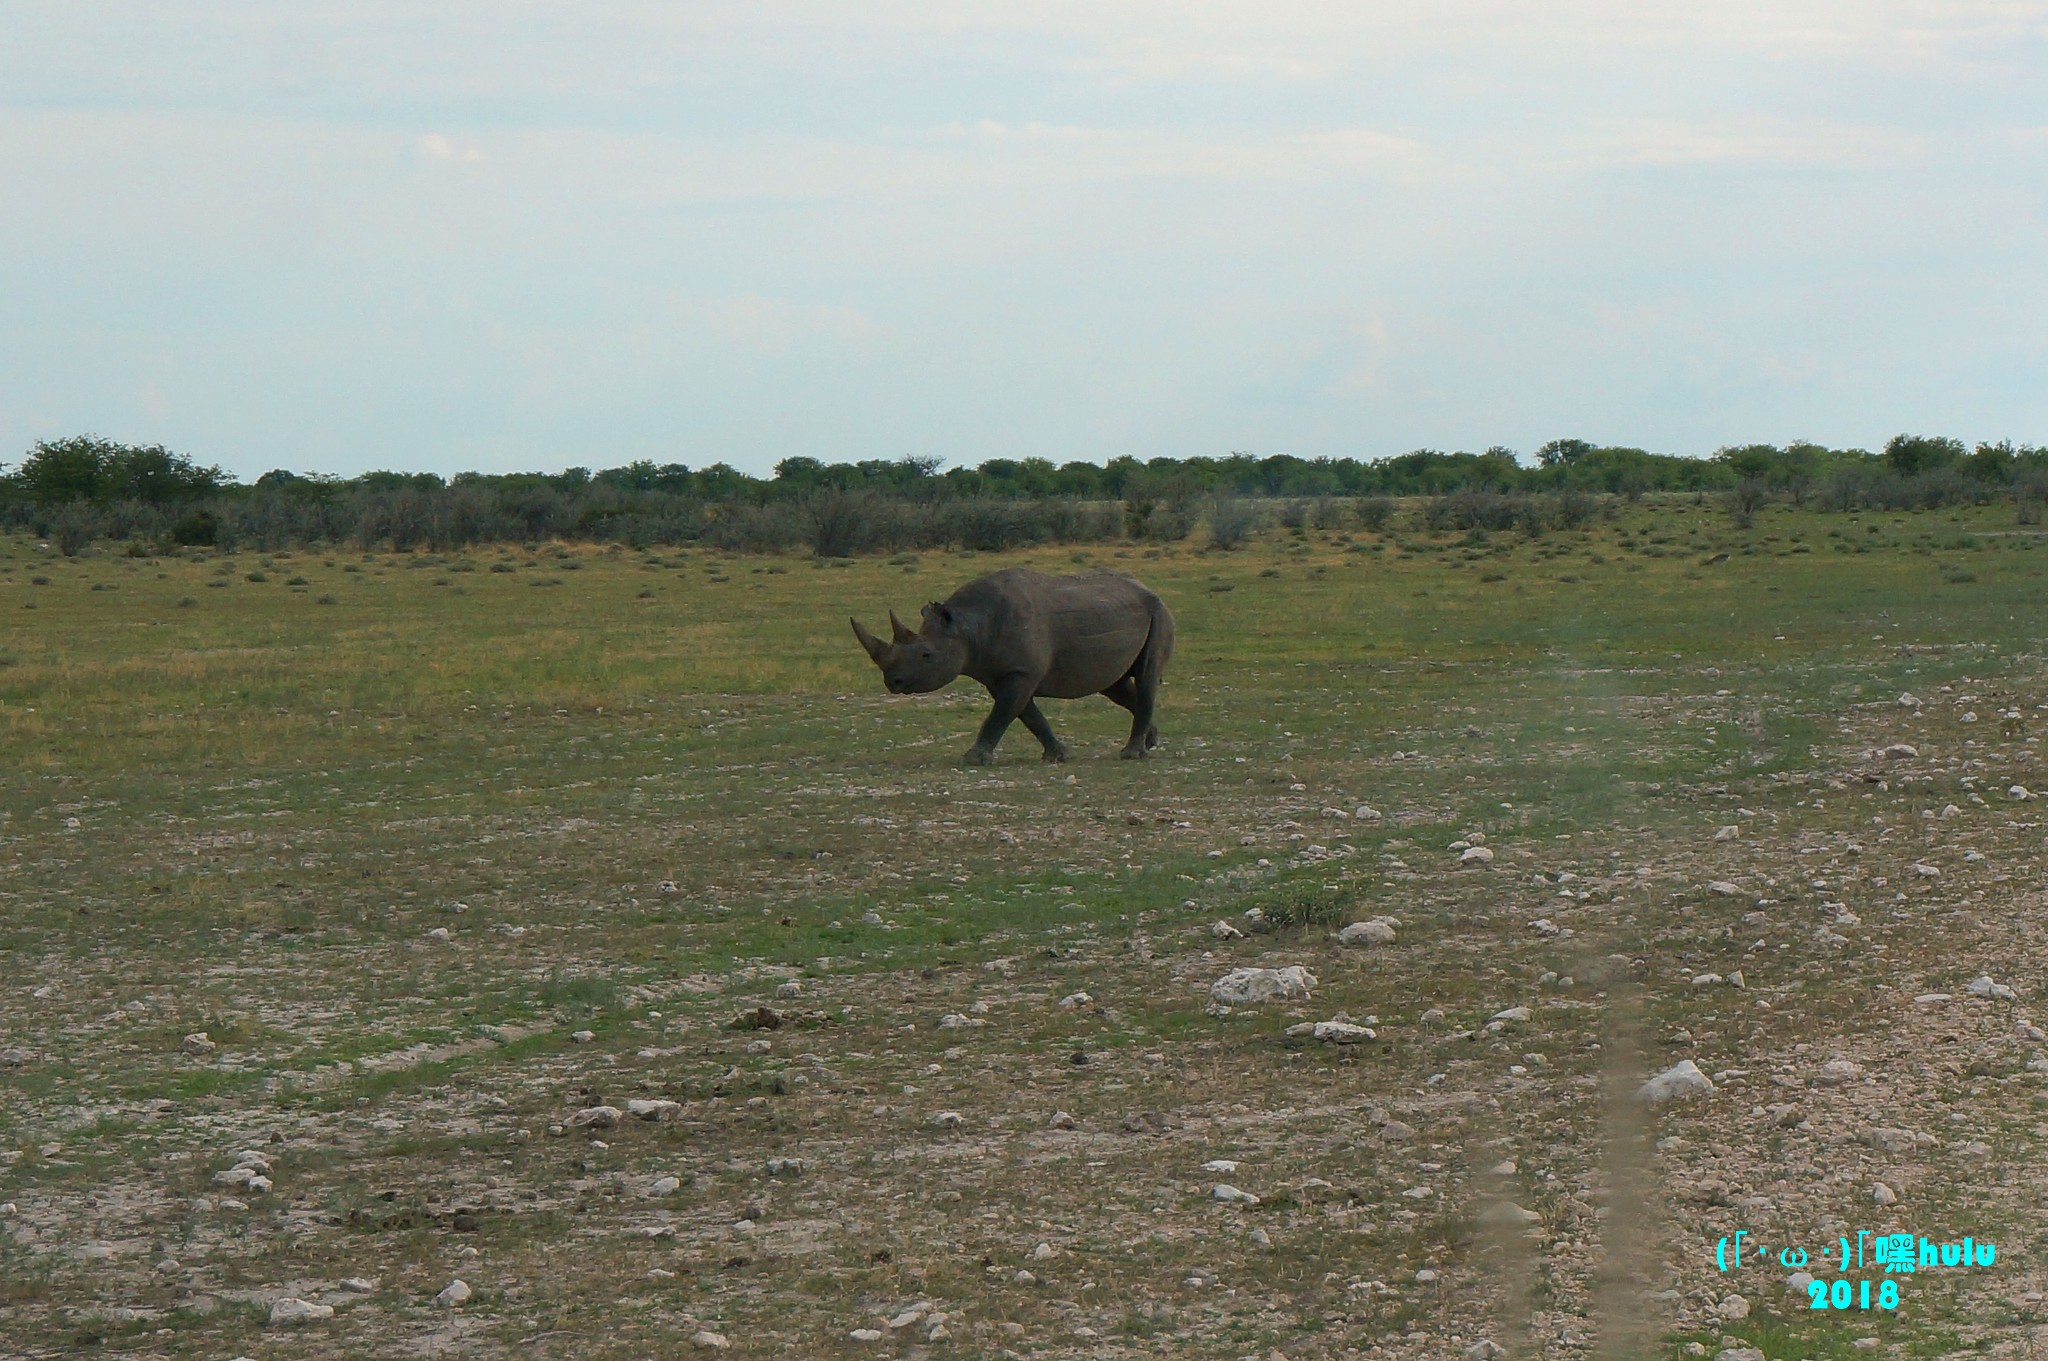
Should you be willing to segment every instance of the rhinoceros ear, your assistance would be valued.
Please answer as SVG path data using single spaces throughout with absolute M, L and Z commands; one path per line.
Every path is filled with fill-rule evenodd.
M 922 617 L 927 623 L 941 633 L 951 634 L 955 632 L 959 623 L 959 617 L 955 611 L 947 605 L 939 602 L 931 602 L 924 607 Z
M 916 634 L 900 621 L 892 609 L 889 616 L 895 642 L 900 644 L 916 640 Z
M 864 629 L 857 619 L 849 619 L 857 638 L 872 660 L 879 666 L 889 646 Z

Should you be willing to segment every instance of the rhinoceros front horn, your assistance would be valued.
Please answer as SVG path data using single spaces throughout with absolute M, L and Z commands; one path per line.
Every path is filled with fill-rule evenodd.
M 889 615 L 893 633 L 894 641 L 899 644 L 913 641 L 917 635 L 899 620 L 892 608 Z
M 849 619 L 858 640 L 873 661 L 880 665 L 889 646 L 870 633 L 855 619 Z

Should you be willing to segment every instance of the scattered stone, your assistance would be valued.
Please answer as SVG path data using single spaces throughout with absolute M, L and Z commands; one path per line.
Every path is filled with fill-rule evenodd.
M 1708 883 L 1707 888 L 1709 892 L 1719 896 L 1734 896 L 1741 892 L 1740 887 L 1731 881 L 1721 880 L 1715 880 Z
M 929 1117 L 927 1123 L 933 1127 L 949 1131 L 958 1130 L 964 1125 L 964 1119 L 960 1113 L 955 1111 L 940 1111 Z
M 793 1176 L 801 1174 L 806 1168 L 805 1162 L 801 1159 L 789 1157 L 773 1157 L 766 1161 L 765 1169 L 771 1177 Z
M 594 1032 L 587 1029 L 573 1031 L 570 1038 L 573 1043 L 580 1044 L 587 1044 L 593 1042 L 596 1037 Z
M 1250 1206 L 1258 1206 L 1261 1202 L 1258 1196 L 1228 1184 L 1217 1183 L 1211 1192 L 1212 1198 L 1220 1202 L 1243 1204 Z
M 679 1178 L 673 1175 L 665 1175 L 655 1179 L 649 1186 L 648 1191 L 649 1196 L 656 1198 L 669 1196 L 679 1189 L 681 1183 Z
M 370 1278 L 353 1277 L 342 1280 L 339 1284 L 342 1289 L 352 1293 L 365 1294 L 373 1293 L 376 1289 L 376 1282 Z
M 1353 817 L 1358 820 L 1367 821 L 1379 821 L 1384 816 L 1380 811 L 1368 805 L 1360 804 L 1353 811 Z
M 1217 921 L 1210 927 L 1211 935 L 1220 940 L 1240 940 L 1246 938 L 1245 933 L 1229 922 Z
M 1969 995 L 2013 1002 L 2017 998 L 2015 991 L 2009 986 L 1994 982 L 1989 975 L 1981 975 L 1966 985 L 1966 991 Z
M 683 1111 L 682 1103 L 664 1099 L 636 1099 L 628 1099 L 625 1110 L 628 1115 L 644 1121 L 657 1122 L 679 1118 Z
M 1892 1206 L 1898 1203 L 1898 1196 L 1889 1186 L 1882 1182 L 1873 1184 L 1872 1193 L 1872 1201 L 1879 1206 Z
M 11 1068 L 23 1068 L 33 1062 L 34 1056 L 32 1052 L 18 1047 L 0 1048 L 0 1067 Z
M 1501 1010 L 1489 1018 L 1489 1027 L 1499 1024 L 1528 1022 L 1533 1014 L 1529 1007 L 1519 1005 Z
M 2023 1040 L 2033 1043 L 2041 1043 L 2048 1040 L 2048 1033 L 2032 1023 L 2024 1020 L 2016 1020 L 2015 1025 L 2015 1031 Z
M 467 1302 L 472 1297 L 473 1291 L 467 1283 L 459 1279 L 455 1279 L 435 1296 L 435 1303 L 442 1308 L 456 1308 Z
M 1814 1083 L 1823 1086 L 1839 1086 L 1860 1078 L 1864 1072 L 1863 1066 L 1855 1060 L 1844 1058 L 1835 1058 L 1823 1063 L 1814 1075 Z
M 202 1031 L 184 1035 L 180 1045 L 181 1050 L 188 1055 L 196 1057 L 205 1057 L 214 1054 L 219 1046 L 211 1040 L 208 1032 Z
M 1740 836 L 1740 828 L 1736 825 L 1725 825 L 1718 828 L 1714 835 L 1714 840 L 1718 842 L 1725 842 L 1737 840 Z
M 285 1297 L 274 1301 L 269 1312 L 268 1321 L 271 1326 L 295 1326 L 332 1319 L 335 1314 L 334 1306 L 314 1303 L 295 1297 Z
M 699 1330 L 692 1334 L 690 1341 L 697 1348 L 707 1350 L 727 1350 L 731 1344 L 724 1335 L 708 1330 Z
M 1053 1129 L 1060 1130 L 1074 1130 L 1077 1126 L 1077 1122 L 1074 1117 L 1064 1111 L 1056 1111 L 1048 1121 L 1048 1126 Z
M 1230 1006 L 1250 1005 L 1308 997 L 1317 983 L 1317 979 L 1302 966 L 1294 965 L 1279 969 L 1245 968 L 1231 971 L 1215 982 L 1210 991 L 1211 1004 Z
M 1094 1000 L 1091 994 L 1084 991 L 1077 991 L 1060 999 L 1058 1005 L 1063 1009 L 1078 1009 L 1092 1004 Z
M 915 1325 L 923 1320 L 929 1312 L 929 1307 L 921 1304 L 911 1306 L 889 1320 L 886 1326 L 891 1331 L 898 1331 Z
M 1493 1225 L 1512 1226 L 1534 1225 L 1541 1222 L 1541 1214 L 1511 1202 L 1501 1201 L 1495 1203 L 1478 1216 L 1481 1222 Z
M 1685 1059 L 1643 1083 L 1639 1091 L 1639 1098 L 1653 1106 L 1705 1094 L 1715 1090 L 1714 1083 L 1691 1059 Z
M 797 980 L 787 980 L 777 985 L 774 994 L 776 998 L 785 1000 L 801 998 L 804 994 L 803 984 Z
M 588 1107 L 579 1110 L 566 1121 L 568 1128 L 599 1130 L 615 1129 L 624 1117 L 618 1108 L 607 1104 Z
M 1769 1361 L 1765 1353 L 1753 1347 L 1725 1348 L 1716 1353 L 1713 1361 Z
M 2025 801 L 2034 797 L 2032 792 L 2026 786 L 2015 784 L 2008 788 L 2007 795 L 2017 801 Z
M 1942 871 L 1936 866 L 1922 862 L 1916 862 L 1911 867 L 1914 874 L 1926 878 L 1939 878 Z
M 876 1342 L 881 1340 L 884 1335 L 880 1330 L 869 1328 L 859 1328 L 852 1330 L 849 1334 L 850 1339 L 859 1342 Z
M 1704 973 L 1694 976 L 1691 980 L 1692 986 L 1697 987 L 1719 986 L 1724 984 L 1725 980 L 1722 975 L 1714 973 Z
M 1390 1119 L 1379 1125 L 1378 1134 L 1381 1139 L 1388 1142 L 1405 1142 L 1416 1138 L 1417 1131 L 1414 1127 L 1402 1121 Z
M 1491 847 L 1475 845 L 1466 847 L 1459 855 L 1459 863 L 1491 863 L 1495 858 L 1495 852 Z
M 1505 1357 L 1509 1354 L 1490 1339 L 1482 1339 L 1465 1347 L 1461 1354 L 1462 1361 L 1494 1361 L 1498 1358 Z
M 1057 1252 L 1049 1242 L 1041 1242 L 1034 1250 L 1032 1255 L 1034 1260 L 1051 1260 L 1057 1256 Z
M 1340 930 L 1336 936 L 1340 944 L 1350 946 L 1386 945 L 1395 943 L 1397 936 L 1395 920 L 1387 917 L 1376 917 L 1369 920 L 1351 923 Z
M 1240 1165 L 1236 1160 L 1218 1159 L 1205 1163 L 1201 1170 L 1209 1173 L 1227 1175 L 1234 1174 Z
M 1909 744 L 1899 743 L 1889 745 L 1881 749 L 1878 754 L 1881 758 L 1899 760 L 1914 759 L 1920 756 L 1917 748 Z
M 1559 934 L 1560 928 L 1548 918 L 1539 918 L 1529 922 L 1529 927 L 1540 935 L 1547 937 L 1552 937 Z
M 1920 1005 L 1933 1005 L 1953 1000 L 1951 994 L 1944 992 L 1932 992 L 1916 995 L 1913 999 L 1914 1003 Z
M 1750 1310 L 1749 1302 L 1742 1295 L 1732 1294 L 1721 1299 L 1716 1306 L 1716 1311 L 1719 1316 L 1728 1320 L 1739 1320 L 1748 1317 Z

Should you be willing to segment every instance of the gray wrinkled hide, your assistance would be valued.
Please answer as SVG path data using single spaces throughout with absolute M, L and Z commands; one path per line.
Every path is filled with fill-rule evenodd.
M 853 629 L 894 693 L 922 693 L 940 688 L 962 674 L 988 687 L 995 705 L 966 759 L 986 764 L 1009 723 L 1021 718 L 1042 744 L 1046 761 L 1064 760 L 1066 753 L 1035 703 L 1037 697 L 1073 698 L 1100 693 L 1131 712 L 1134 724 L 1123 757 L 1142 757 L 1159 740 L 1153 717 L 1160 678 L 1173 646 L 1173 619 L 1165 604 L 1137 580 L 1107 571 L 1063 578 L 1026 569 L 1006 569 L 974 580 L 923 611 L 922 627 L 914 633 L 891 616 L 894 640 L 886 644 L 853 621 Z

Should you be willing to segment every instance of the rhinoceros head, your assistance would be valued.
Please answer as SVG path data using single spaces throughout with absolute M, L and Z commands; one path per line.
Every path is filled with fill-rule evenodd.
M 850 621 L 859 641 L 881 672 L 889 692 L 900 694 L 925 693 L 943 688 L 958 676 L 966 659 L 966 645 L 949 631 L 946 607 L 935 604 L 925 607 L 922 630 L 914 633 L 891 612 L 892 641 L 886 642 L 869 633 L 856 619 Z

